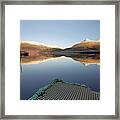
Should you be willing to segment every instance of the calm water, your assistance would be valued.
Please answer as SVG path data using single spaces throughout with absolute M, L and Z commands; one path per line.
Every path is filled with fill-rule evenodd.
M 33 95 L 38 89 L 47 85 L 52 82 L 55 78 L 58 78 L 71 83 L 76 83 L 83 84 L 87 86 L 93 90 L 99 92 L 100 86 L 100 66 L 96 64 L 92 64 L 86 65 L 78 61 L 73 60 L 72 58 L 66 57 L 57 57 L 59 58 L 55 58 L 38 63 L 33 62 L 32 64 L 22 64 L 22 69 L 20 81 L 20 99 L 23 100 L 27 99 Z

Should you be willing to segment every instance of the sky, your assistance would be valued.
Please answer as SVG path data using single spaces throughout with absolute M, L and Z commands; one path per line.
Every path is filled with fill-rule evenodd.
M 58 46 L 62 48 L 64 48 L 71 47 L 71 46 L 84 40 L 87 38 L 93 40 L 100 40 L 100 21 L 98 20 L 21 20 L 20 23 L 20 40 L 25 41 L 33 41 L 45 44 L 53 45 Z

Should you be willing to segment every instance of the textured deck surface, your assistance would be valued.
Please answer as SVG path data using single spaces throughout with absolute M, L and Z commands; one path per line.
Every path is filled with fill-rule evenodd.
M 100 97 L 99 93 L 95 92 L 84 86 L 69 84 L 61 82 L 58 82 L 56 83 L 48 89 L 45 90 L 44 94 L 37 97 L 36 99 L 39 100 L 99 100 L 99 96 Z

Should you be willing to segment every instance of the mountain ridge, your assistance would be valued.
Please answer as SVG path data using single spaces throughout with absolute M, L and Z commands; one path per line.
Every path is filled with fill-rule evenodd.
M 68 48 L 66 48 L 64 49 L 51 47 L 46 45 L 46 46 L 42 44 L 38 43 L 40 44 L 32 44 L 28 42 L 21 42 L 20 49 L 22 51 L 30 52 L 33 56 L 34 54 L 37 55 L 40 53 L 44 52 L 45 54 L 45 52 L 49 53 L 58 52 L 70 52 L 79 51 L 77 52 L 82 51 L 93 51 L 100 52 L 100 42 L 98 41 L 81 41 L 83 42 L 78 42 L 80 43 L 75 44 L 72 46 Z

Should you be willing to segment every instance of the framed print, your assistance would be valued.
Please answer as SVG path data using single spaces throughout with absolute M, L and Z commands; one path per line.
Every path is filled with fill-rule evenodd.
M 81 1 L 47 1 L 5 1 L 1 2 L 1 10 L 2 8 L 1 17 L 1 49 L 2 53 L 1 60 L 1 116 L 2 119 L 58 119 L 99 119 L 119 119 L 119 69 L 118 67 L 119 63 L 118 59 L 119 55 L 119 1 Z

